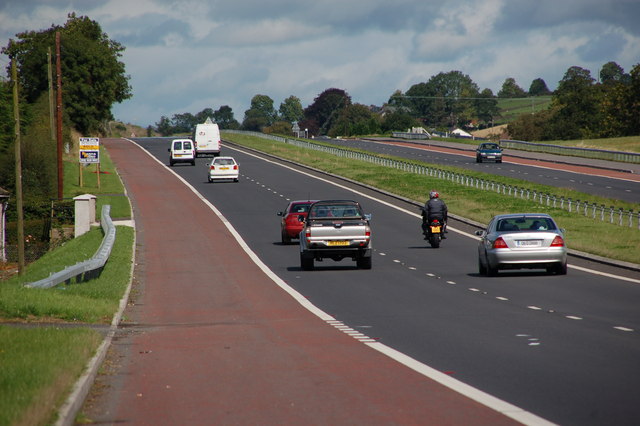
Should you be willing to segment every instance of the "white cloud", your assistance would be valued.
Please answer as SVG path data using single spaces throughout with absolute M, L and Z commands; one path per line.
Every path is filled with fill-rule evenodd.
M 296 95 L 306 107 L 325 89 L 335 87 L 347 90 L 354 102 L 381 105 L 396 90 L 407 91 L 411 85 L 424 81 L 441 72 L 457 70 L 470 76 L 479 87 L 498 91 L 506 78 L 512 77 L 526 90 L 534 78 L 543 78 L 552 90 L 570 66 L 589 68 L 594 76 L 604 63 L 614 60 L 627 71 L 640 61 L 640 28 L 635 21 L 640 14 L 640 1 L 616 2 L 616 6 L 596 0 L 539 0 L 457 0 L 444 2 L 433 0 L 317 0 L 313 2 L 294 0 L 83 0 L 7 0 L 0 4 L 0 46 L 5 46 L 16 33 L 31 30 L 37 31 L 65 23 L 69 12 L 87 16 L 99 23 L 108 36 L 126 47 L 123 58 L 135 96 L 112 109 L 117 118 L 143 125 L 154 124 L 162 116 L 230 105 L 239 121 L 256 93 L 272 97 L 276 108 L 285 97 Z M 8 63 L 7 57 L 0 56 L 0 65 Z

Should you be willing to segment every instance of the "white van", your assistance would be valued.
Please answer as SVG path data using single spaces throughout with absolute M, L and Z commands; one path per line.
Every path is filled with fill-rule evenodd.
M 191 139 L 173 139 L 170 146 L 168 150 L 170 154 L 169 157 L 169 165 L 173 167 L 177 163 L 189 163 L 193 166 L 195 166 L 195 154 L 194 145 Z
M 220 133 L 218 125 L 211 120 L 211 118 L 207 118 L 204 124 L 197 124 L 194 132 L 193 139 L 195 143 L 196 157 L 203 155 L 212 155 L 215 157 L 220 155 Z

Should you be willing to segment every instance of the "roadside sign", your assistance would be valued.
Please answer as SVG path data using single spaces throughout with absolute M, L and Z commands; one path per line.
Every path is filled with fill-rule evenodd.
M 80 163 L 99 163 L 99 138 L 79 138 L 79 159 Z

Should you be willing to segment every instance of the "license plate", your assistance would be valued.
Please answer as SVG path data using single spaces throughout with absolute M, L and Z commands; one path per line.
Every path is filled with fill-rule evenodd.
M 339 240 L 335 241 L 328 241 L 327 244 L 329 246 L 347 246 L 349 245 L 349 241 L 342 240 Z
M 543 244 L 541 240 L 518 240 L 517 243 L 519 247 L 539 247 Z
M 489 159 L 493 159 L 496 157 L 493 155 L 489 155 L 488 157 Z
M 174 154 L 174 155 L 176 158 L 181 157 L 182 157 L 182 154 Z
M 441 231 L 441 227 L 439 226 L 431 226 L 431 232 L 434 233 L 440 233 Z
M 230 168 L 228 167 L 220 167 L 220 170 L 227 170 Z

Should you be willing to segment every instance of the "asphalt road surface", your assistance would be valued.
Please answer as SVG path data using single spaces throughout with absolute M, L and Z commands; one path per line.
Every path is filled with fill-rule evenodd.
M 512 150 L 505 150 L 505 156 L 502 163 L 489 162 L 475 163 L 475 146 L 458 143 L 440 143 L 436 141 L 416 142 L 383 139 L 375 140 L 332 139 L 330 143 L 334 144 L 433 164 L 450 166 L 523 180 L 545 185 L 568 188 L 592 195 L 635 203 L 640 202 L 640 165 L 617 163 L 607 161 L 582 159 L 577 157 L 565 157 L 547 154 L 534 153 Z M 598 167 L 586 167 L 596 163 Z
M 210 423 L 414 423 L 485 424 L 510 421 L 495 410 L 501 404 L 466 398 L 434 384 L 433 377 L 446 377 L 473 388 L 465 395 L 473 397 L 475 390 L 513 405 L 521 423 L 537 424 L 543 419 L 562 424 L 639 424 L 640 407 L 635 396 L 640 381 L 640 273 L 619 270 L 592 271 L 600 266 L 571 259 L 568 276 L 547 276 L 542 271 L 502 272 L 494 278 L 477 275 L 476 241 L 462 224 L 451 223 L 451 231 L 440 249 L 429 249 L 421 239 L 416 207 L 355 186 L 225 146 L 222 155 L 233 155 L 240 164 L 240 183 L 206 183 L 206 159 L 197 159 L 197 166 L 176 166 L 172 170 L 197 191 L 192 193 L 184 183 L 129 142 L 105 142 L 124 180 L 135 207 L 138 238 L 137 297 L 112 353 L 113 371 L 101 379 L 109 391 L 89 401 L 93 418 L 109 422 L 142 420 L 148 414 L 172 424 L 187 417 L 172 417 L 166 412 L 186 406 L 195 418 Z M 351 261 L 317 263 L 315 271 L 300 270 L 297 245 L 281 245 L 277 211 L 284 209 L 288 199 L 346 198 L 359 200 L 372 215 L 375 251 L 372 271 L 357 270 Z M 301 294 L 301 300 L 320 309 L 329 319 L 309 316 L 238 250 L 229 232 L 207 204 L 213 205 L 266 266 L 285 284 Z M 138 140 L 154 156 L 167 163 L 166 139 Z M 396 358 L 382 356 L 375 346 L 390 348 Z M 400 364 L 404 356 L 410 357 L 412 370 Z

